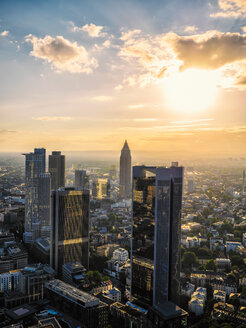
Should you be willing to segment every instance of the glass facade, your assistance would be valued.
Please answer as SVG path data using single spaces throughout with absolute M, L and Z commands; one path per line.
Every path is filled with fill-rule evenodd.
M 51 189 L 54 190 L 58 189 L 58 188 L 66 186 L 65 185 L 65 156 L 60 154 L 62 152 L 54 151 L 53 150 L 52 155 L 49 155 L 49 172 L 51 176 Z
M 161 313 L 164 308 L 165 303 L 169 301 L 179 305 L 180 284 L 179 286 L 180 264 L 181 217 L 183 178 L 183 167 L 158 168 L 154 167 L 137 166 L 133 168 L 133 193 L 132 216 L 132 279 L 131 288 L 132 296 L 137 298 L 147 304 L 152 305 Z
M 80 190 L 69 188 L 64 189 L 60 189 L 52 192 L 52 233 L 51 248 L 52 246 L 51 255 L 51 264 L 60 275 L 61 273 L 63 263 L 72 262 L 79 262 L 88 270 L 89 236 L 89 190 Z
M 34 242 L 35 239 L 39 237 L 39 228 L 42 224 L 43 218 L 44 221 L 48 220 L 46 213 L 43 217 L 43 211 L 44 205 L 47 209 L 49 214 L 50 192 L 49 183 L 50 176 L 44 176 L 45 172 L 45 162 L 46 150 L 42 148 L 38 149 L 36 148 L 33 153 L 24 154 L 26 158 L 25 161 L 25 228 L 24 239 L 26 243 Z

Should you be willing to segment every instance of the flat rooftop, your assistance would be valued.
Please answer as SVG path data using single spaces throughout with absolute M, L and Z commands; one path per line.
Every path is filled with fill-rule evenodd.
M 83 306 L 84 307 L 89 307 L 98 306 L 99 304 L 99 299 L 93 296 L 74 287 L 60 280 L 56 279 L 55 279 L 45 283 L 45 287 L 50 290 L 78 304 Z

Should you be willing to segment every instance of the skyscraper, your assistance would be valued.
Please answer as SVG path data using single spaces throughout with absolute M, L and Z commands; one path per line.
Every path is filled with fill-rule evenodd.
M 131 155 L 129 147 L 127 141 L 125 141 L 124 145 L 121 151 L 120 162 L 120 196 L 123 198 L 127 198 L 130 196 L 131 190 Z
M 51 189 L 54 190 L 58 189 L 58 188 L 66 186 L 65 185 L 65 155 L 61 155 L 61 152 L 59 151 L 53 151 L 51 156 L 50 154 L 49 157 L 49 172 L 51 176 Z
M 49 174 L 45 174 L 46 149 L 42 148 L 39 149 L 35 148 L 33 153 L 24 154 L 26 158 L 25 162 L 25 224 L 24 241 L 27 243 L 31 243 L 35 241 L 35 239 L 39 237 L 40 233 L 40 227 L 44 224 L 45 226 L 49 219 L 49 204 L 50 187 Z
M 86 173 L 86 170 L 75 170 L 75 179 L 74 184 L 77 189 L 79 187 L 89 189 L 89 177 Z
M 133 169 L 133 193 L 132 197 L 133 201 L 132 220 L 132 238 L 131 249 L 132 253 L 131 292 L 132 297 L 139 299 L 142 303 L 151 306 L 160 313 L 166 316 L 171 303 L 179 304 L 179 299 L 180 285 L 179 281 L 180 275 L 180 257 L 181 223 L 182 193 L 183 187 L 183 167 L 173 166 L 169 168 L 163 167 L 155 167 L 135 166 Z
M 61 188 L 55 191 L 52 191 L 51 204 L 51 241 L 50 264 L 61 276 L 62 270 L 62 265 L 69 262 L 79 262 L 88 270 L 89 252 L 89 190 L 84 190 L 72 188 Z

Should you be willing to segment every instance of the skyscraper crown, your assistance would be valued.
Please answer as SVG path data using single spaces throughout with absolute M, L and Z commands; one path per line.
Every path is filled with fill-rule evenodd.
M 130 150 L 128 144 L 126 139 L 123 147 L 122 150 Z

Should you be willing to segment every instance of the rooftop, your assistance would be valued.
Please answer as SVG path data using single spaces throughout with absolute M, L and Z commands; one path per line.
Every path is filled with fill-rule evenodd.
M 76 303 L 85 307 L 91 307 L 99 305 L 99 299 L 68 284 L 61 281 L 57 279 L 53 280 L 52 280 L 45 283 L 45 287 L 50 290 L 67 298 Z

